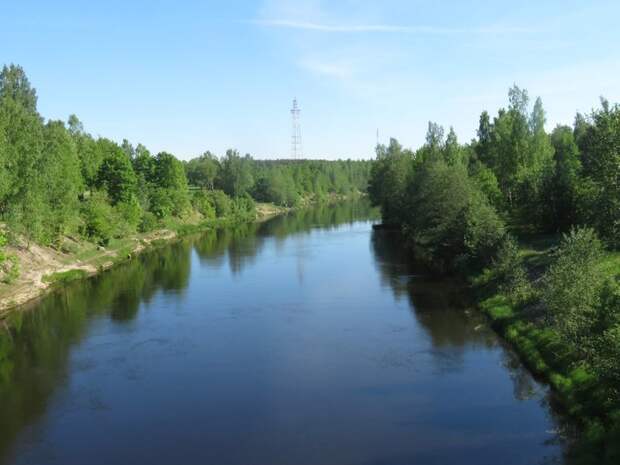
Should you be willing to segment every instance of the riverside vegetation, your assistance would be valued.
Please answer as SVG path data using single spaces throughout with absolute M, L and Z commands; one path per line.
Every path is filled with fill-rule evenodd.
M 128 237 L 143 235 L 155 230 L 166 229 L 183 232 L 207 225 L 236 223 L 256 220 L 257 202 L 272 203 L 280 207 L 289 208 L 320 201 L 352 195 L 365 190 L 370 169 L 371 161 L 274 160 L 270 161 L 255 160 L 249 155 L 242 156 L 235 150 L 228 150 L 221 159 L 209 152 L 187 162 L 178 159 L 170 153 L 162 152 L 152 155 L 142 143 L 134 146 L 126 140 L 119 144 L 106 138 L 90 136 L 74 114 L 66 121 L 47 121 L 37 112 L 37 95 L 21 66 L 4 66 L 0 74 L 0 280 L 0 288 L 16 280 L 29 264 L 20 265 L 17 255 L 10 250 L 42 246 L 70 256 L 92 255 L 96 247 L 124 251 Z M 75 271 L 47 279 L 62 281 L 81 274 Z
M 510 89 L 508 109 L 501 108 L 493 119 L 486 111 L 481 114 L 476 138 L 467 144 L 459 144 L 452 128 L 446 136 L 442 127 L 430 122 L 424 145 L 416 151 L 408 150 L 392 139 L 388 146 L 379 145 L 369 184 L 370 199 L 381 208 L 384 223 L 399 227 L 415 258 L 436 272 L 460 275 L 470 282 L 493 326 L 511 343 L 531 370 L 549 382 L 568 413 L 578 425 L 573 452 L 576 463 L 620 463 L 620 228 L 620 107 L 601 99 L 601 106 L 587 115 L 577 114 L 573 126 L 557 126 L 549 135 L 545 130 L 545 114 L 539 97 L 531 109 L 527 92 L 515 86 Z

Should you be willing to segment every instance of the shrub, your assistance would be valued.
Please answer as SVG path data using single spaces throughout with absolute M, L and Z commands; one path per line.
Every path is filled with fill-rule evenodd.
M 618 388 L 620 385 L 620 285 L 616 282 L 612 280 L 608 280 L 603 286 L 600 296 L 600 301 L 598 307 L 598 323 L 594 330 L 594 334 L 597 335 L 596 349 L 594 352 L 594 359 L 592 364 L 596 371 L 600 379 L 604 381 L 606 385 L 612 386 L 618 396 Z
M 543 279 L 542 297 L 552 322 L 559 330 L 563 337 L 585 350 L 584 344 L 590 335 L 597 318 L 597 308 L 600 302 L 600 295 L 604 281 L 602 274 L 597 272 L 596 265 L 602 254 L 602 246 L 594 231 L 589 228 L 580 228 L 572 230 L 563 236 L 562 242 L 555 255 L 555 261 L 548 269 Z
M 144 212 L 141 219 L 138 229 L 142 233 L 151 231 L 157 228 L 158 224 L 158 220 L 156 216 L 151 212 Z
M 242 219 L 254 219 L 256 214 L 255 202 L 247 193 L 242 196 L 238 197 L 233 200 L 233 207 L 232 212 L 235 217 Z
M 115 224 L 116 226 L 114 235 L 118 237 L 123 237 L 135 233 L 138 226 L 141 220 L 142 214 L 142 209 L 139 203 L 135 197 L 132 197 L 131 199 L 117 203 L 115 207 L 114 206 L 116 220 Z
M 150 210 L 156 217 L 160 219 L 165 218 L 169 216 L 173 213 L 174 209 L 174 205 L 173 200 L 169 194 L 168 190 L 164 188 L 153 188 L 150 193 Z
M 95 241 L 104 246 L 108 244 L 113 235 L 114 231 L 115 213 L 112 207 L 108 201 L 107 195 L 103 192 L 99 191 L 94 191 L 91 195 L 82 205 L 82 214 L 84 219 L 83 232 L 84 236 Z
M 501 292 L 507 295 L 513 305 L 519 305 L 529 300 L 532 295 L 532 289 L 523 264 L 523 260 L 516 242 L 511 236 L 506 236 L 503 240 L 501 245 L 493 262 L 492 271 L 494 280 L 497 284 Z
M 208 193 L 208 197 L 214 206 L 216 215 L 218 218 L 227 216 L 231 213 L 232 207 L 232 200 L 223 191 L 219 190 L 213 190 Z
M 216 210 L 212 199 L 208 194 L 201 190 L 195 192 L 192 198 L 192 204 L 195 210 L 199 212 L 205 219 L 214 219 L 216 216 Z
M 477 267 L 489 264 L 499 249 L 505 235 L 505 229 L 504 224 L 486 198 L 477 189 L 472 189 L 470 193 L 470 197 L 466 212 L 466 217 L 464 237 L 464 244 L 468 255 Z

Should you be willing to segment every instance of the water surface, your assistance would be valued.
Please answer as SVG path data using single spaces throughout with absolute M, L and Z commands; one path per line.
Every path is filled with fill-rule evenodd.
M 435 280 L 408 264 L 395 236 L 371 231 L 375 216 L 362 204 L 345 204 L 279 217 L 262 224 L 210 232 L 169 245 L 91 280 L 70 285 L 12 319 L 12 332 L 0 335 L 0 464 L 134 464 L 301 465 L 308 464 L 379 465 L 414 464 L 539 464 L 560 461 L 562 450 L 555 435 L 556 423 L 547 404 L 547 391 L 535 382 L 476 314 L 464 308 L 463 300 L 452 284 Z

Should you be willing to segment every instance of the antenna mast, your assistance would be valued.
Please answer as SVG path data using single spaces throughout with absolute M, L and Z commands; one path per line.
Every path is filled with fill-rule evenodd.
M 300 123 L 299 119 L 300 115 L 300 110 L 298 105 L 296 97 L 293 101 L 293 105 L 291 110 L 292 124 L 291 155 L 292 159 L 298 159 L 303 157 L 302 144 Z

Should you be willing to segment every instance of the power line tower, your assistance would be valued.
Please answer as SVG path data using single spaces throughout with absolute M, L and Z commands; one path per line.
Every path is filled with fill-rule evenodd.
M 293 101 L 293 105 L 291 110 L 292 124 L 291 155 L 292 159 L 298 159 L 303 157 L 302 144 L 300 122 L 300 110 L 296 98 Z

